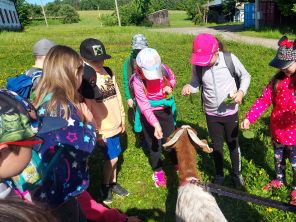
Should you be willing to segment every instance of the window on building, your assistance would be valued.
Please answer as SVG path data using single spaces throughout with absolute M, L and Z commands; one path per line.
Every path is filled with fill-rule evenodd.
M 13 15 L 12 17 L 12 13 L 9 9 L 10 20 L 11 18 L 12 23 L 16 23 L 14 21 Z
M 5 21 L 2 10 L 0 7 L 0 15 L 2 23 L 5 24 Z
M 6 18 L 7 22 L 10 23 L 10 18 L 9 20 L 8 14 L 5 8 L 4 11 Z
M 18 20 L 17 16 L 15 11 L 13 11 L 14 18 L 16 23 L 19 23 Z

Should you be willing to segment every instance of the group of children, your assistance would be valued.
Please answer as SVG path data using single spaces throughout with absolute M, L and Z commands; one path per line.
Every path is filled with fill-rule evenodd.
M 120 143 L 121 134 L 125 132 L 125 113 L 115 75 L 109 67 L 104 66 L 104 60 L 112 58 L 107 53 L 104 45 L 99 39 L 87 38 L 80 45 L 80 55 L 68 46 L 58 45 L 49 40 L 43 39 L 32 48 L 36 59 L 35 67 L 26 72 L 29 76 L 37 71 L 42 74 L 34 81 L 30 97 L 32 104 L 15 93 L 7 90 L 1 90 L 0 113 L 1 128 L 0 143 L 0 179 L 13 177 L 21 173 L 32 159 L 32 149 L 38 154 L 45 169 L 41 184 L 26 193 L 17 193 L 28 201 L 44 204 L 59 221 L 100 221 L 103 217 L 107 221 L 123 221 L 136 222 L 141 220 L 136 217 L 128 217 L 115 209 L 107 209 L 95 201 L 87 191 L 89 180 L 87 161 L 97 143 L 104 155 L 103 175 L 101 189 L 102 199 L 105 204 L 112 203 L 112 193 L 125 197 L 130 193 L 117 182 L 117 170 L 118 158 L 123 150 Z M 223 150 L 224 136 L 229 149 L 233 172 L 232 176 L 235 187 L 245 186 L 241 171 L 241 156 L 238 138 L 239 123 L 238 118 L 238 108 L 247 92 L 250 82 L 250 75 L 236 56 L 225 51 L 222 43 L 212 35 L 204 33 L 196 36 L 193 42 L 193 48 L 191 57 L 192 77 L 190 84 L 184 86 L 181 93 L 184 96 L 201 91 L 208 129 L 214 148 L 213 156 L 216 173 L 214 183 L 223 184 L 224 180 L 223 164 L 224 158 Z M 166 187 L 166 178 L 162 166 L 162 143 L 175 131 L 176 119 L 176 105 L 172 93 L 176 83 L 176 77 L 170 68 L 161 62 L 161 57 L 155 49 L 148 47 L 147 39 L 140 33 L 132 38 L 132 53 L 124 64 L 124 85 L 126 100 L 129 107 L 134 110 L 134 130 L 142 135 L 149 153 L 149 160 L 153 171 L 152 178 L 156 187 Z M 296 58 L 296 42 L 291 42 L 285 37 L 279 41 L 279 49 L 276 56 L 269 64 L 280 70 L 272 79 L 260 98 L 256 101 L 241 124 L 241 128 L 246 129 L 272 104 L 271 125 L 272 137 L 274 144 L 274 155 L 277 178 L 269 183 L 266 188 L 279 188 L 285 184 L 283 153 L 285 148 L 289 151 L 291 164 L 293 169 L 293 183 L 290 203 L 296 205 L 296 124 L 295 120 L 296 110 L 295 86 Z M 169 155 L 176 171 L 178 168 L 176 153 L 172 150 Z M 1 199 L 10 195 L 11 187 L 0 190 Z M 230 103 L 224 102 L 228 98 Z

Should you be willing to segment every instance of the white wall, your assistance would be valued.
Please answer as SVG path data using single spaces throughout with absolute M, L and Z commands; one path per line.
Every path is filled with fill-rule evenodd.
M 21 27 L 16 10 L 14 4 L 14 3 L 8 0 L 0 0 L 0 30 L 8 29 L 13 30 L 17 29 L 17 30 L 21 28 Z

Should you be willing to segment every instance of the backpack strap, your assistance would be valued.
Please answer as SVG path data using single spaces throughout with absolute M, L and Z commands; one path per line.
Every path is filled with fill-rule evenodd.
M 236 72 L 235 71 L 235 67 L 231 56 L 231 52 L 223 52 L 224 59 L 227 67 L 230 72 L 230 73 L 235 80 L 237 88 L 238 90 L 240 86 L 240 80 Z
M 111 69 L 109 67 L 105 66 L 103 67 L 111 78 L 112 76 L 113 78 L 113 73 Z

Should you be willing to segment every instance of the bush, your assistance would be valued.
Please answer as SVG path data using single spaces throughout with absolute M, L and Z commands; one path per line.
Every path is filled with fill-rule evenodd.
M 71 6 L 67 4 L 64 4 L 63 6 L 62 4 L 58 12 L 58 15 L 63 17 L 62 22 L 63 24 L 78 23 L 80 21 L 79 16 L 79 15 L 75 9 Z
M 128 25 L 147 26 L 152 26 L 152 24 L 147 18 L 147 16 L 149 12 L 149 8 L 147 9 L 148 8 L 144 9 L 147 11 L 143 11 L 143 7 L 141 11 L 141 9 L 134 0 L 131 3 L 124 5 L 119 8 L 121 19 L 121 24 L 124 26 Z
M 23 27 L 24 27 L 30 23 L 29 17 L 30 13 L 30 5 L 23 0 L 16 0 L 15 3 L 16 9 L 18 14 L 19 20 L 22 26 Z
M 103 15 L 99 18 L 103 25 L 106 26 L 113 26 L 118 25 L 118 20 L 116 15 L 115 14 L 114 12 L 113 14 L 109 15 L 111 14 L 105 14 Z

